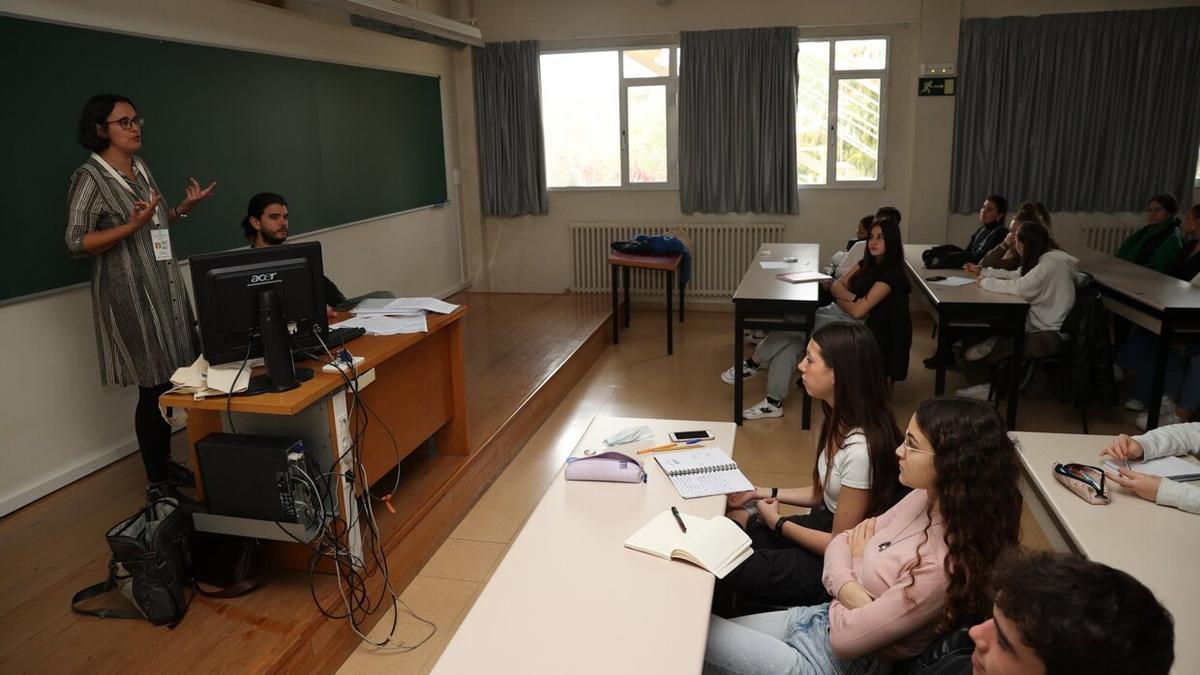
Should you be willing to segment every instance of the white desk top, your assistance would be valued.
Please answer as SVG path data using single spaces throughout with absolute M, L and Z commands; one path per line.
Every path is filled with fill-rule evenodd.
M 733 301 L 744 300 L 768 300 L 817 302 L 818 296 L 818 284 L 814 282 L 795 284 L 777 279 L 776 274 L 800 272 L 820 272 L 819 244 L 770 243 L 760 246 L 758 253 L 744 275 L 733 297 Z M 785 269 L 763 269 L 759 262 L 785 262 L 784 257 L 794 257 L 798 260 Z
M 1156 271 L 1089 248 L 1070 252 L 1080 259 L 1080 269 L 1093 275 L 1096 281 L 1108 288 L 1159 310 L 1170 309 L 1200 310 L 1200 291 L 1189 283 Z
M 1017 432 L 1022 466 L 1026 476 L 1076 550 L 1090 559 L 1127 572 L 1149 587 L 1174 617 L 1176 629 L 1176 659 L 1174 673 L 1200 673 L 1200 564 L 1200 516 L 1157 505 L 1114 485 L 1112 503 L 1104 506 L 1089 505 L 1054 479 L 1052 468 L 1055 462 L 1074 462 L 1100 466 L 1099 451 L 1112 440 L 1111 436 Z
M 723 514 L 725 499 L 719 496 L 684 501 L 650 455 L 642 455 L 649 476 L 647 484 L 631 484 L 567 481 L 558 473 L 434 667 L 434 673 L 656 673 L 699 673 L 703 662 L 714 577 L 705 570 L 677 561 L 669 561 L 624 548 L 623 541 L 663 510 L 674 504 L 684 512 L 705 517 Z M 655 431 L 654 439 L 617 447 L 632 450 L 666 443 L 668 431 L 708 429 L 717 439 L 704 444 L 732 454 L 736 427 L 731 423 L 596 417 L 572 452 L 577 457 L 586 449 L 603 449 L 601 439 L 625 427 L 646 424 Z
M 922 253 L 933 246 L 926 244 L 904 244 L 905 261 L 909 267 L 910 277 L 918 290 L 924 289 L 924 293 L 936 299 L 937 303 L 983 304 L 994 305 L 1024 305 L 1028 304 L 1018 296 L 984 290 L 974 283 L 951 287 L 932 283 L 926 280 L 931 276 L 975 278 L 962 270 L 950 269 L 927 270 L 922 259 Z

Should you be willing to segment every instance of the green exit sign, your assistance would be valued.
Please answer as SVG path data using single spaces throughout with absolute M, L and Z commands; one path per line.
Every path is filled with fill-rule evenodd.
M 919 77 L 918 96 L 955 96 L 955 77 Z

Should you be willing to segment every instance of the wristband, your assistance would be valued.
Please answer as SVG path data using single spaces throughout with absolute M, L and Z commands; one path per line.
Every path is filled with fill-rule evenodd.
M 779 517 L 775 525 L 774 530 L 777 535 L 783 536 L 783 527 L 787 521 L 783 517 Z
M 772 487 L 771 490 L 771 498 L 777 498 L 779 488 L 777 487 Z

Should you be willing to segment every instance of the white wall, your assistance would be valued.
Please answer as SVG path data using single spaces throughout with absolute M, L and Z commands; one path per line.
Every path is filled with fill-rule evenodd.
M 0 353 L 0 368 L 5 386 L 0 394 L 0 516 L 136 449 L 132 421 L 136 391 L 100 388 L 89 292 L 85 288 L 0 307 L 0 332 L 8 336 Z M 454 63 L 457 50 L 385 36 L 339 24 L 337 15 L 316 19 L 299 13 L 236 0 L 104 0 L 0 0 L 0 11 L 10 14 L 178 40 L 441 76 L 447 173 L 459 167 L 458 98 Z M 325 270 L 348 295 L 386 288 L 402 295 L 443 295 L 460 288 L 464 282 L 458 200 L 453 182 L 448 180 L 451 205 L 378 219 L 302 238 L 322 242 Z
M 512 218 L 486 217 L 480 227 L 487 281 L 494 291 L 557 292 L 570 286 L 569 235 L 566 224 L 590 220 L 695 222 L 716 221 L 785 222 L 787 240 L 819 242 L 825 251 L 848 238 L 858 218 L 885 204 L 897 206 L 904 213 L 903 233 L 910 242 L 966 241 L 976 221 L 970 216 L 948 214 L 955 99 L 915 96 L 920 63 L 956 61 L 959 24 L 962 18 L 1190 5 L 1186 0 L 1141 0 L 1118 2 L 1111 0 L 1014 0 L 1002 3 L 985 0 L 877 0 L 837 3 L 814 0 L 762 0 L 734 4 L 723 0 L 678 0 L 666 8 L 648 0 L 475 0 L 474 14 L 488 42 L 530 39 L 552 41 L 556 48 L 576 42 L 590 46 L 647 39 L 680 31 L 797 24 L 805 37 L 883 34 L 891 37 L 883 189 L 802 189 L 799 216 L 727 215 L 686 216 L 680 211 L 677 190 L 551 191 L 548 215 Z M 1065 244 L 1072 241 L 1077 224 L 1140 221 L 1141 216 L 1130 214 L 1056 214 L 1056 229 L 1061 229 Z M 535 267 L 526 264 L 530 250 L 546 252 Z

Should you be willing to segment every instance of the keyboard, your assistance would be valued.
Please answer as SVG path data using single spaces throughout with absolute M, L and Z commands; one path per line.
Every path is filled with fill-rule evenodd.
M 335 348 L 340 347 L 365 334 L 365 329 L 361 327 L 338 327 L 330 329 L 324 339 L 324 343 L 332 352 Z M 302 352 L 310 354 L 324 356 L 325 348 L 315 336 L 309 335 L 292 341 L 292 348 L 293 356 L 299 358 L 307 358 Z

